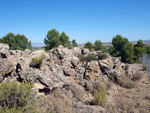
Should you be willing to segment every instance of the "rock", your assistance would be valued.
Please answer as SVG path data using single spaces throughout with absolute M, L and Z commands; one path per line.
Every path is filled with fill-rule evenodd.
M 38 51 L 33 51 L 30 55 L 31 58 L 38 57 L 42 55 L 45 55 L 46 58 L 49 58 L 49 54 L 47 53 L 43 50 L 36 50 Z M 27 52 L 26 51 L 26 53 L 27 53 Z
M 76 74 L 74 69 L 68 68 L 66 67 L 64 70 L 64 74 L 68 76 L 75 76 L 75 74 Z
M 82 49 L 82 54 L 88 54 L 90 52 L 89 49 L 85 48 Z
M 10 55 L 9 46 L 8 44 L 1 44 L 0 42 L 0 58 L 6 58 Z
M 118 80 L 116 79 L 121 76 L 120 75 L 115 69 L 111 69 L 107 71 L 107 75 L 110 79 L 116 81 L 114 80 Z
M 62 87 L 66 84 L 65 80 L 65 76 L 64 76 L 62 68 L 58 65 L 57 64 L 49 63 L 45 63 L 47 62 L 43 63 L 43 64 L 41 68 L 42 74 L 43 72 L 42 80 L 45 81 L 45 82 L 48 86 L 50 89 L 51 90 L 55 88 Z
M 22 55 L 22 51 L 20 50 L 10 50 L 10 54 L 13 55 L 15 55 L 17 57 L 21 57 Z
M 121 75 L 126 76 L 126 71 L 121 67 L 116 67 L 115 70 Z
M 136 71 L 133 69 L 132 69 L 129 67 L 126 71 L 126 75 L 131 77 L 134 76 Z
M 69 88 L 73 95 L 73 97 L 74 97 L 79 101 L 85 101 L 85 100 L 87 97 L 86 92 L 85 94 L 84 88 L 77 84 L 73 82 L 70 82 L 69 84 Z
M 79 58 L 78 57 L 74 57 L 74 55 L 71 60 L 71 63 L 75 69 L 76 66 L 77 68 L 80 62 Z
M 29 55 L 31 52 L 31 50 L 29 49 L 25 49 L 25 51 L 23 51 L 22 56 L 25 57 L 29 57 Z
M 0 82 L 2 82 L 2 80 L 12 72 L 13 68 L 13 64 L 6 59 L 4 59 L 0 58 Z
M 96 77 L 100 75 L 101 73 L 101 71 L 97 61 L 91 61 L 90 63 L 89 61 L 86 67 L 85 78 L 87 79 L 91 79 Z
M 76 47 L 72 48 L 72 50 L 73 56 L 74 54 L 77 58 L 78 56 L 78 55 L 82 53 L 81 49 L 77 47 Z
M 18 78 L 19 80 L 30 81 L 37 83 L 40 83 L 46 87 L 50 90 L 54 89 L 55 88 L 62 87 L 65 83 L 65 78 L 63 74 L 63 70 L 56 64 L 56 65 L 52 63 L 49 63 L 45 61 L 42 65 L 41 70 L 37 69 L 33 69 L 29 67 L 29 63 L 25 63 L 28 61 L 24 60 L 20 60 L 20 62 L 18 62 L 17 66 L 16 71 L 18 74 L 19 78 Z
M 109 70 L 109 69 L 113 69 L 114 65 L 113 61 L 111 61 L 113 60 L 109 58 L 109 59 L 100 60 L 98 61 L 102 72 L 105 72 Z
M 75 112 L 78 113 L 107 113 L 107 110 L 104 108 L 100 106 L 95 106 L 85 105 L 80 102 L 78 102 L 77 104 L 76 102 L 75 108 Z

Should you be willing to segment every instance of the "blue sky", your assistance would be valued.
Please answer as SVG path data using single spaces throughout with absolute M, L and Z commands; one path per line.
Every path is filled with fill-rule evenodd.
M 54 28 L 60 33 L 64 31 L 70 38 L 70 40 L 75 39 L 79 43 L 85 43 L 88 41 L 95 42 L 95 40 L 100 40 L 103 42 L 111 42 L 112 38 L 117 34 L 121 34 L 123 37 L 127 37 L 131 41 L 135 41 L 140 39 L 145 40 L 150 40 L 150 0 L 0 0 L 0 39 L 8 33 L 11 32 L 15 34 L 24 34 L 27 38 L 33 42 L 37 42 L 42 43 L 48 31 Z

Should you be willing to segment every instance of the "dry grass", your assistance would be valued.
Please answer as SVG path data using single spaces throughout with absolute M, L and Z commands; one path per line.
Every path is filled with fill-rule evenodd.
M 99 105 L 104 107 L 104 105 L 105 107 L 107 103 L 107 99 L 106 96 L 107 98 L 107 93 L 106 89 L 104 89 L 100 91 L 96 90 L 94 92 L 94 99 L 92 103 L 95 105 Z
M 97 105 L 104 106 L 102 107 L 106 106 L 107 102 L 107 87 L 105 83 L 100 79 L 98 79 L 98 80 L 94 85 L 93 87 L 90 87 L 90 91 L 93 93 L 94 97 L 93 102 L 92 100 L 92 104 Z
M 132 78 L 133 81 L 140 81 L 138 80 L 142 79 L 142 73 L 138 71 L 137 71 Z
M 136 82 L 132 81 L 131 79 L 126 77 L 126 76 L 122 77 L 117 80 L 117 82 L 121 87 L 128 88 L 129 89 L 137 87 L 136 86 Z
M 67 100 L 61 95 L 61 91 L 59 90 L 57 90 L 57 91 L 53 93 L 53 94 L 46 97 L 40 99 L 40 101 L 38 101 L 38 109 L 39 107 L 38 113 L 75 113 L 74 105 L 71 100 L 67 99 Z

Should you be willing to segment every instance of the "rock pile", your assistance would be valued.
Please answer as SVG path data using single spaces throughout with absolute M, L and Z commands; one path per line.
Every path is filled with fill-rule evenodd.
M 106 113 L 106 109 L 102 107 L 88 105 L 86 104 L 90 104 L 91 100 L 93 99 L 93 95 L 92 95 L 87 91 L 86 90 L 86 84 L 94 84 L 93 80 L 94 81 L 95 81 L 99 78 L 104 79 L 115 79 L 121 75 L 128 73 L 131 76 L 134 72 L 128 69 L 126 71 L 125 66 L 125 64 L 121 62 L 121 58 L 110 57 L 110 56 L 106 59 L 96 61 L 86 62 L 88 63 L 83 62 L 82 63 L 78 57 L 79 53 L 80 54 L 86 55 L 91 52 L 87 49 L 81 49 L 76 47 L 71 49 L 66 48 L 62 46 L 57 47 L 59 48 L 53 49 L 49 52 L 51 53 L 47 53 L 43 50 L 32 51 L 27 49 L 28 50 L 23 51 L 17 50 L 9 50 L 9 46 L 4 44 L 0 44 L 0 82 L 1 82 L 6 78 L 15 79 L 20 82 L 23 81 L 32 81 L 35 85 L 36 83 L 35 88 L 39 91 L 49 95 L 55 90 L 60 87 L 63 92 L 64 92 L 63 96 L 67 98 L 67 93 L 71 93 L 72 97 L 71 101 L 75 102 L 75 111 L 77 112 L 94 113 L 102 112 L 100 113 Z M 43 54 L 46 56 L 42 62 L 42 66 L 38 69 L 30 67 L 30 64 L 32 60 L 32 58 L 39 56 Z M 95 51 L 94 54 L 98 54 Z

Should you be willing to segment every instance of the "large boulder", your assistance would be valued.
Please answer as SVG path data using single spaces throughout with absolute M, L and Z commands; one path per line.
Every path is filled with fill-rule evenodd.
M 34 69 L 30 67 L 29 66 L 30 61 L 28 61 L 24 59 L 23 59 L 18 62 L 16 67 L 16 71 L 18 75 L 18 80 L 31 81 L 36 83 L 40 83 L 42 84 L 50 90 L 51 90 L 58 87 L 62 87 L 65 83 L 65 78 L 63 74 L 63 69 L 62 71 L 61 67 L 56 64 L 52 63 L 48 63 L 45 59 L 45 61 L 43 61 L 42 67 L 41 65 L 41 69 Z
M 86 67 L 85 78 L 87 79 L 91 79 L 97 77 L 101 74 L 101 71 L 99 65 L 97 61 L 90 61 L 92 62 L 88 62 Z
M 46 58 L 49 58 L 49 54 L 47 53 L 43 50 L 36 50 L 38 51 L 33 51 L 30 55 L 31 58 L 38 57 L 42 55 L 45 55 Z M 26 52 L 23 54 L 27 54 L 25 53 L 29 54 L 31 52 Z
M 6 76 L 10 75 L 13 69 L 13 64 L 6 59 L 4 59 L 0 58 L 0 82 L 2 82 L 2 81 Z
M 0 58 L 6 58 L 10 55 L 9 46 L 8 44 L 1 44 L 0 42 Z

